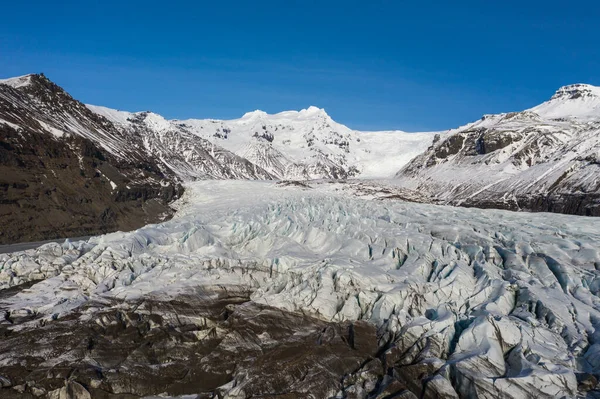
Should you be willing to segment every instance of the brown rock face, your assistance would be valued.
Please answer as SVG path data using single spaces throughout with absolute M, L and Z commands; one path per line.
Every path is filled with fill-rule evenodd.
M 79 137 L 70 137 L 56 140 L 51 136 L 37 133 L 29 129 L 16 130 L 0 123 L 0 218 L 2 225 L 0 232 L 0 244 L 90 235 L 119 230 L 131 230 L 153 222 L 157 222 L 169 217 L 172 212 L 167 204 L 182 194 L 182 187 L 174 183 L 164 186 L 160 184 L 162 177 L 159 171 L 153 171 L 150 165 L 146 168 L 118 161 L 86 139 Z

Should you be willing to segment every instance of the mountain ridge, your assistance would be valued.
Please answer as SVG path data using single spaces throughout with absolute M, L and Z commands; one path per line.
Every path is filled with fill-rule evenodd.
M 313 106 L 297 111 L 284 111 L 272 114 L 259 110 L 248 112 L 238 118 L 229 120 L 207 119 L 176 119 L 168 120 L 156 113 L 120 111 L 105 107 L 88 104 L 88 108 L 126 129 L 132 119 L 141 114 L 151 115 L 153 121 L 149 123 L 151 130 L 160 132 L 175 131 L 190 133 L 250 161 L 276 178 L 287 179 L 347 178 L 358 177 L 381 178 L 391 177 L 399 167 L 425 149 L 433 140 L 435 132 L 413 133 L 398 131 L 364 132 L 351 129 L 333 120 L 324 109 Z
M 595 216 L 600 216 L 600 88 L 590 85 L 579 84 L 560 87 L 548 101 L 524 111 L 492 115 L 486 115 L 480 120 L 450 132 L 444 139 L 438 140 L 426 151 L 404 166 L 396 175 L 400 185 L 427 193 L 432 201 L 445 204 L 514 210 L 545 211 Z
M 102 106 L 86 105 L 84 109 L 78 104 L 70 114 L 55 120 L 51 105 L 46 114 L 38 108 L 35 120 L 40 130 L 61 138 L 65 133 L 83 136 L 95 142 L 118 158 L 155 158 L 162 172 L 181 181 L 208 178 L 299 179 L 366 177 L 391 177 L 398 168 L 427 147 L 433 139 L 433 133 L 377 132 L 361 132 L 335 122 L 324 109 L 313 106 L 297 111 L 283 111 L 272 115 L 258 109 L 247 113 L 240 118 L 227 121 L 213 119 L 168 120 L 151 111 L 134 112 L 120 111 Z M 31 74 L 2 80 L 0 84 L 34 97 L 20 99 L 24 109 L 31 99 L 43 105 L 46 101 L 60 103 L 60 98 L 34 98 L 41 93 L 31 93 L 32 88 L 42 84 L 51 86 L 56 96 L 74 100 L 68 93 L 41 74 Z M 17 114 L 5 113 L 1 122 L 17 126 L 22 123 Z M 82 127 L 77 118 L 86 119 Z M 16 101 L 16 94 L 6 102 Z

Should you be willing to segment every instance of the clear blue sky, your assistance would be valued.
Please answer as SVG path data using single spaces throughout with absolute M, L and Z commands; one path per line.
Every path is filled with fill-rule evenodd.
M 294 0 L 216 1 L 42 1 L 5 1 L 0 26 L 0 78 L 41 71 L 81 101 L 130 111 L 151 110 L 170 118 L 235 118 L 250 110 L 261 109 L 271 113 L 314 105 L 324 108 L 335 120 L 357 129 L 402 129 L 410 131 L 452 128 L 479 118 L 482 114 L 522 110 L 548 99 L 559 86 L 581 82 L 600 85 L 600 6 L 597 1 L 399 1 L 298 1 Z

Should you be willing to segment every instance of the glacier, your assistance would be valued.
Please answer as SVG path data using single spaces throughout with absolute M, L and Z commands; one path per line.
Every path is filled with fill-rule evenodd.
M 89 320 L 109 308 L 122 309 L 150 298 L 157 303 L 167 303 L 201 287 L 208 292 L 248 293 L 249 303 L 328 323 L 361 323 L 376 329 L 376 349 L 369 361 L 359 362 L 355 370 L 340 381 L 311 397 L 383 397 L 401 383 L 404 397 L 479 397 L 483 398 L 564 397 L 594 397 L 596 376 L 600 373 L 600 271 L 600 226 L 594 218 L 546 213 L 534 214 L 403 202 L 378 194 L 375 183 L 367 190 L 357 184 L 322 180 L 299 184 L 268 181 L 199 181 L 187 184 L 184 196 L 175 204 L 177 211 L 174 219 L 126 233 L 118 232 L 76 242 L 50 243 L 36 249 L 0 255 L 0 289 L 17 289 L 14 295 L 0 296 L 0 307 L 6 315 L 2 326 L 18 335 L 72 319 Z M 222 398 L 248 397 L 256 380 L 248 369 L 241 366 L 231 372 L 231 378 L 217 389 Z M 0 356 L 0 372 L 15 359 L 15 351 L 4 350 Z M 274 338 L 263 332 L 252 345 L 271 345 Z M 57 354 L 53 364 L 69 360 L 69 353 Z M 180 395 L 198 392 L 176 392 Z

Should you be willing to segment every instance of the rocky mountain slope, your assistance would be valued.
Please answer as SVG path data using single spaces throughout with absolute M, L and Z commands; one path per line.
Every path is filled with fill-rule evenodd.
M 129 230 L 170 217 L 172 211 L 168 204 L 182 193 L 182 188 L 173 176 L 164 174 L 157 163 L 129 149 L 124 140 L 110 122 L 98 117 L 42 75 L 30 75 L 24 77 L 0 81 L 0 218 L 2 225 L 0 232 L 0 243 L 6 243 L 88 235 L 117 230 Z M 105 138 L 103 147 L 98 144 L 98 137 Z
M 430 197 L 431 201 L 458 205 L 536 211 L 547 211 L 574 214 L 600 216 L 600 88 L 588 85 L 579 84 L 560 88 L 550 100 L 536 107 L 520 112 L 484 116 L 481 120 L 451 132 L 443 139 L 439 139 L 426 151 L 414 159 L 398 172 L 397 177 L 402 186 L 417 190 Z

